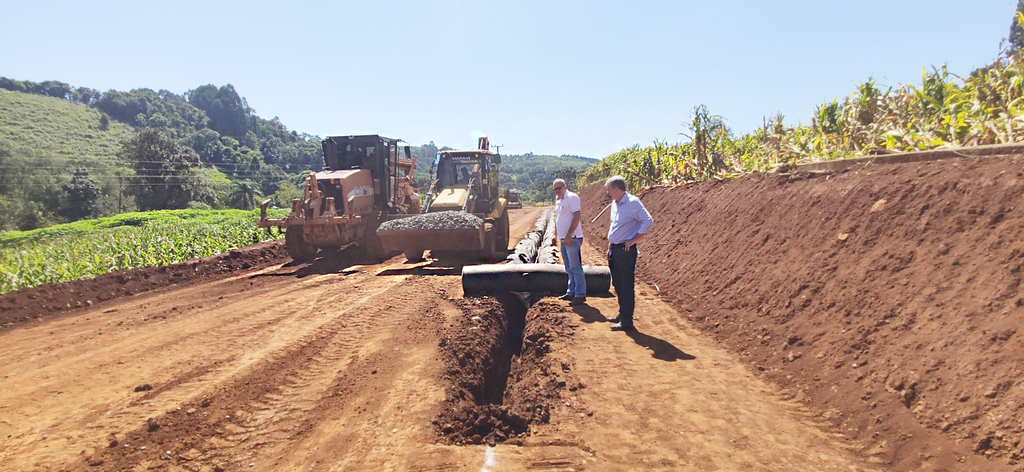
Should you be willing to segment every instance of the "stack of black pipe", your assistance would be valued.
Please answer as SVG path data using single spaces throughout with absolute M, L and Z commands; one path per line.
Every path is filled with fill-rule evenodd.
M 512 253 L 507 258 L 511 264 L 519 264 L 536 263 L 538 259 L 538 254 L 539 250 L 545 242 L 545 239 L 549 239 L 548 233 L 549 227 L 553 213 L 551 210 L 545 210 L 537 220 L 534 229 L 529 231 L 517 244 Z M 554 231 L 552 223 L 552 227 L 551 231 Z M 546 242 L 550 245 L 550 240 Z
M 544 264 L 554 264 L 559 262 L 560 256 L 560 252 L 556 241 L 557 237 L 557 232 L 554 212 L 550 210 L 550 215 L 547 216 L 548 219 L 546 227 L 547 229 L 541 244 L 538 250 L 536 262 Z

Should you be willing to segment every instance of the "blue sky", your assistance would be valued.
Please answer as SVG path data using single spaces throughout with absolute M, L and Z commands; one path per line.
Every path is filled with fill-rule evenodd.
M 318 135 L 382 134 L 418 144 L 429 142 L 456 147 L 473 147 L 476 135 L 485 134 L 506 153 L 574 154 L 600 158 L 625 147 L 660 140 L 677 141 L 694 106 L 702 104 L 723 117 L 736 135 L 752 131 L 768 116 L 781 112 L 789 123 L 808 122 L 816 104 L 852 93 L 856 84 L 872 77 L 885 86 L 920 82 L 922 68 L 947 64 L 951 72 L 962 75 L 995 59 L 1008 32 L 1016 0 L 706 1 L 522 1 L 508 2 L 441 1 L 231 2 L 85 2 L 0 0 L 0 76 L 21 80 L 56 80 L 101 90 L 166 89 L 180 94 L 204 84 L 232 84 L 262 118 L 278 117 L 290 129 Z

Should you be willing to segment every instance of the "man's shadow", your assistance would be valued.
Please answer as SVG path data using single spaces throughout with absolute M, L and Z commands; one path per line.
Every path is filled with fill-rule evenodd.
M 652 352 L 652 356 L 656 359 L 672 362 L 679 360 L 695 360 L 695 356 L 688 354 L 666 341 L 637 331 L 626 331 L 626 334 L 635 342 L 639 345 L 648 349 Z
M 626 331 L 627 335 L 637 344 L 650 350 L 654 358 L 671 362 L 678 360 L 695 360 L 695 356 L 688 354 L 666 341 L 637 331 Z M 572 311 L 580 316 L 581 321 L 585 323 L 608 322 L 609 320 L 597 309 L 588 305 L 581 305 L 572 307 Z
M 599 310 L 588 305 L 580 305 L 571 307 L 572 311 L 580 316 L 581 320 L 586 323 L 607 322 L 608 320 L 605 316 L 601 314 Z

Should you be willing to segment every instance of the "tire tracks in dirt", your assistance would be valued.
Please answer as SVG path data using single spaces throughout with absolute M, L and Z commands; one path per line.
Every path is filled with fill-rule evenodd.
M 292 276 L 260 282 L 258 289 L 249 289 L 257 282 L 250 278 L 216 283 L 187 290 L 187 296 L 174 292 L 147 297 L 104 310 L 110 313 L 89 312 L 42 326 L 6 333 L 5 345 L 18 352 L 3 352 L 12 359 L 0 370 L 6 387 L 0 394 L 0 401 L 9 409 L 16 404 L 19 415 L 11 415 L 2 425 L 0 461 L 7 463 L 15 457 L 33 456 L 39 459 L 32 465 L 49 468 L 83 452 L 90 454 L 100 446 L 96 436 L 82 431 L 100 431 L 99 437 L 122 434 L 147 425 L 145 420 L 209 394 L 217 386 L 274 362 L 298 346 L 307 345 L 325 325 L 344 322 L 352 326 L 348 340 L 338 346 L 350 349 L 366 337 L 388 329 L 385 317 L 367 317 L 365 308 L 407 276 L 377 277 L 370 273 L 345 274 L 347 291 L 324 290 L 327 284 L 339 282 L 336 275 L 318 275 L 296 281 Z M 134 393 L 133 386 L 157 385 L 153 393 Z M 65 438 L 55 447 L 49 436 Z M 95 369 L 91 374 L 81 375 L 84 368 Z M 243 298 L 224 303 L 223 298 Z M 67 437 L 64 431 L 78 431 Z M 224 296 L 235 292 L 244 296 Z

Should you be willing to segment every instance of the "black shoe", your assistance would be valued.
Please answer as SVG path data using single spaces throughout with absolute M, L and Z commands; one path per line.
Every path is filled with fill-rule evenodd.
M 586 300 L 586 297 L 576 297 L 571 299 L 570 306 L 576 306 L 585 304 Z
M 568 294 L 568 293 L 556 298 L 558 298 L 560 300 L 565 300 L 569 301 L 574 299 L 575 298 L 572 294 Z
M 620 322 L 613 325 L 609 328 L 613 331 L 635 331 L 635 328 L 631 325 L 624 325 Z
M 620 323 L 621 321 L 621 317 L 617 316 L 616 317 L 608 319 L 605 321 L 612 323 Z

